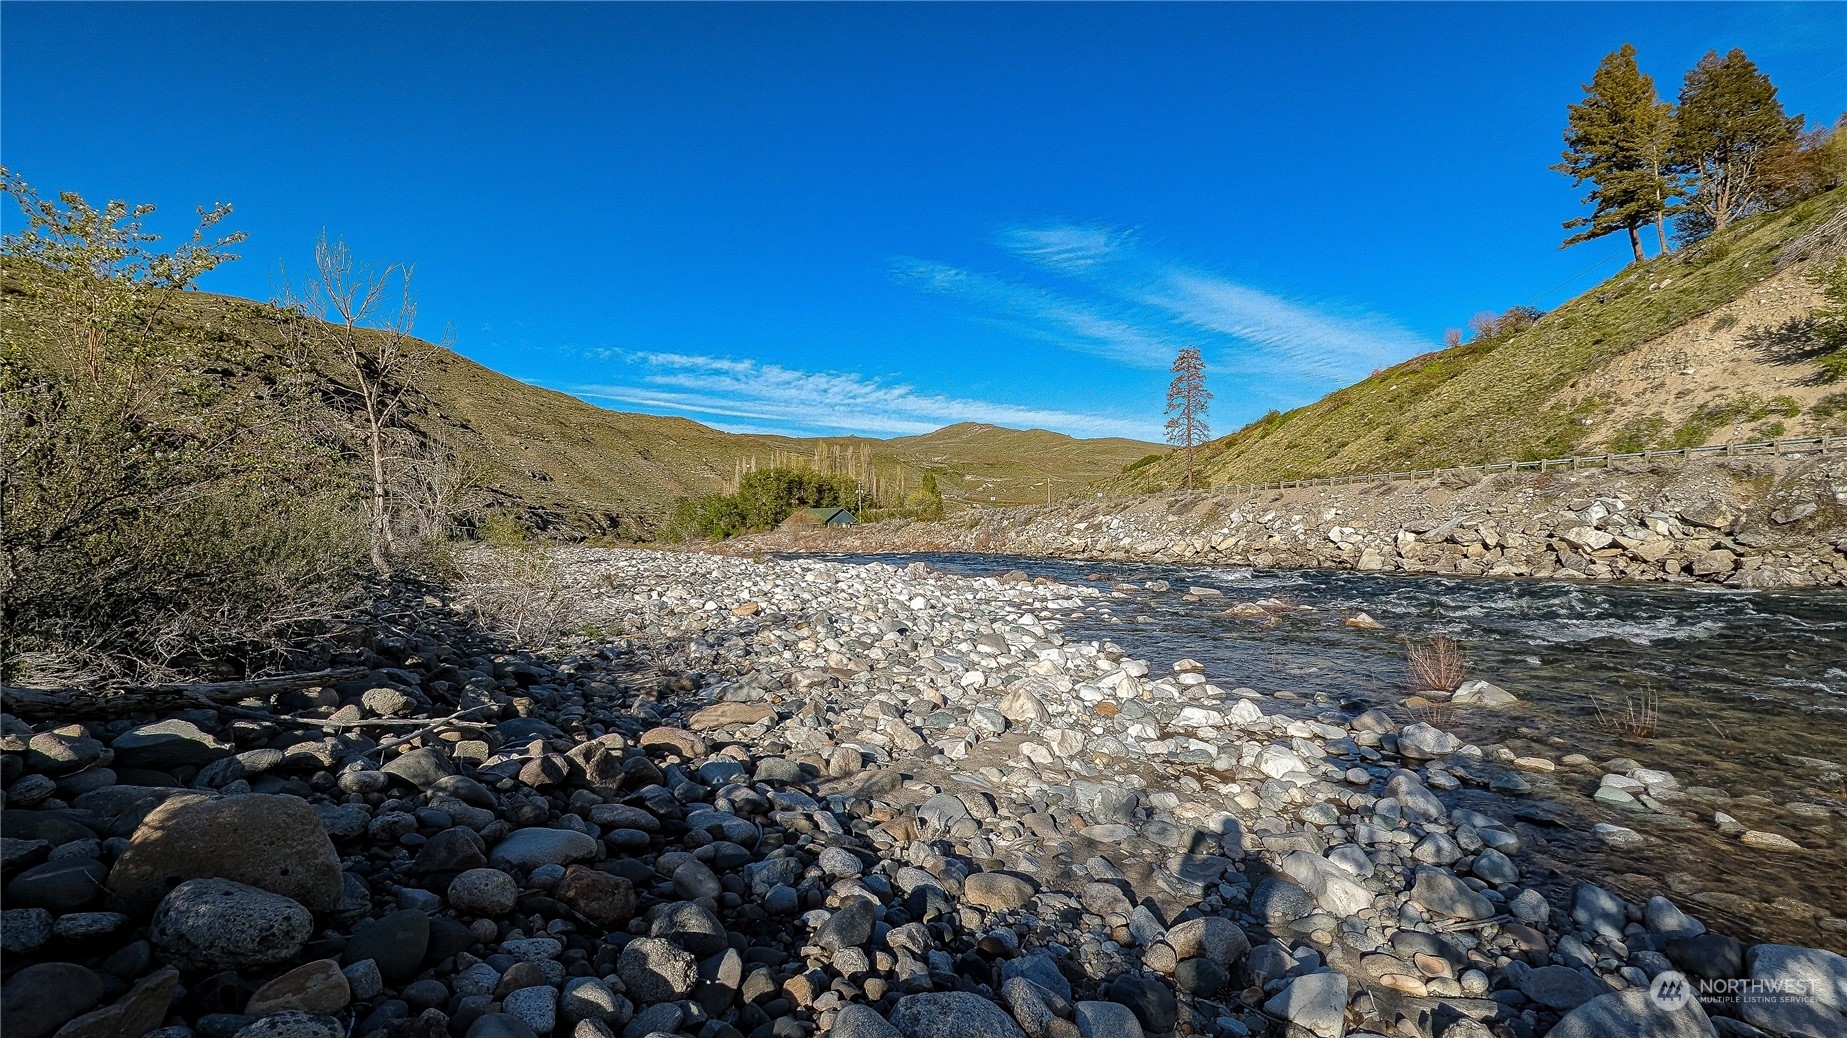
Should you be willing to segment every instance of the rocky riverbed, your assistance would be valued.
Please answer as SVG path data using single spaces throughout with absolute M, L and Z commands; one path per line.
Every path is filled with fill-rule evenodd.
M 1560 1035 L 1836 1035 L 1847 1031 L 1847 959 L 1816 947 L 1745 943 L 1708 929 L 1664 896 L 1627 901 L 1590 882 L 1543 892 L 1523 873 L 1523 825 L 1461 804 L 1541 765 L 1388 710 L 1325 708 L 1307 718 L 1190 660 L 1137 659 L 1110 642 L 1066 636 L 1113 606 L 1097 588 L 885 566 L 580 549 L 559 554 L 559 591 L 582 634 L 549 651 L 494 647 L 449 624 L 381 634 L 352 659 L 367 675 L 258 702 L 188 706 L 159 719 L 4 718 L 4 1030 L 8 1038 L 614 1038 L 833 1035 L 884 1038 L 1212 1035 Z M 1671 972 L 1737 993 L 1706 1003 L 1649 995 Z M 1674 777 L 1628 765 L 1601 783 L 1635 797 L 1670 788 Z
M 1074 498 L 1045 506 L 974 510 L 936 522 L 887 521 L 846 529 L 772 531 L 738 541 L 738 548 L 852 552 L 954 551 L 1102 560 L 1572 580 L 1707 583 L 1744 588 L 1847 586 L 1847 459 L 1837 455 L 1802 459 L 1700 460 L 1576 471 L 1506 473 L 1244 493 L 1206 490 L 1133 498 Z

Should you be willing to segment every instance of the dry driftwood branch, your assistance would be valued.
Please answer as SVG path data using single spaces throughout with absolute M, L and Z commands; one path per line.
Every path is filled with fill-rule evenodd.
M 344 668 L 305 673 L 288 674 L 230 682 L 102 687 L 91 689 L 36 689 L 10 685 L 0 686 L 0 701 L 9 712 L 25 716 L 68 718 L 91 717 L 112 717 L 137 713 L 158 713 L 204 701 L 214 704 L 229 703 L 360 678 L 372 673 L 368 668 Z
M 436 721 L 409 733 L 380 742 L 377 746 L 361 755 L 361 758 L 375 754 L 381 754 L 386 750 L 417 740 L 425 735 L 432 734 L 446 727 L 457 726 L 466 727 L 469 723 L 464 719 L 485 709 L 492 709 L 497 711 L 498 707 L 491 704 L 483 704 Z
M 219 704 L 205 697 L 194 697 L 203 705 L 209 706 L 233 717 L 262 721 L 284 725 L 338 731 L 415 726 L 431 726 L 432 720 L 428 718 L 391 718 L 338 721 L 300 717 Z M 436 720 L 436 724 L 451 724 L 461 727 L 491 727 L 489 723 L 460 720 L 467 712 Z

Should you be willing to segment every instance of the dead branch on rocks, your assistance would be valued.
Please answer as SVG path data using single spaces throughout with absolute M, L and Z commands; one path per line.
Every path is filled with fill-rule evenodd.
M 386 740 L 360 755 L 364 757 L 380 754 L 389 749 L 417 740 L 451 726 L 469 726 L 464 719 L 483 710 L 499 710 L 496 704 L 484 704 L 428 724 L 412 732 Z
M 372 672 L 366 668 L 341 668 L 306 673 L 286 674 L 229 682 L 103 687 L 92 689 L 39 689 L 8 685 L 0 686 L 0 701 L 10 713 L 26 717 L 117 717 L 130 714 L 167 712 L 190 703 L 227 704 L 250 698 L 265 698 L 286 692 L 361 678 Z

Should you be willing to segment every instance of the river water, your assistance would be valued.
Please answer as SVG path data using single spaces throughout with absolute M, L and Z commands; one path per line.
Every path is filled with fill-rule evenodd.
M 1520 756 L 1587 755 L 1596 765 L 1522 774 L 1534 787 L 1526 794 L 1506 797 L 1470 787 L 1450 800 L 1520 819 L 1529 879 L 1559 894 L 1574 880 L 1597 879 L 1633 900 L 1664 892 L 1715 927 L 1738 937 L 1792 941 L 1847 952 L 1847 934 L 1820 920 L 1847 917 L 1847 591 L 1789 592 L 1127 564 L 959 554 L 829 556 L 846 562 L 925 563 L 953 574 L 990 575 L 1017 568 L 1033 576 L 1123 594 L 1064 622 L 1068 637 L 1110 640 L 1161 670 L 1182 656 L 1200 660 L 1214 684 L 1287 697 L 1265 711 L 1303 715 L 1384 705 L 1404 720 L 1420 716 L 1478 745 L 1504 744 Z M 1522 700 L 1508 709 L 1457 708 L 1411 714 L 1400 705 L 1412 688 L 1402 640 L 1442 634 L 1463 645 L 1470 677 L 1490 680 Z M 1665 803 L 1673 813 L 1615 808 L 1592 800 L 1605 763 L 1624 758 L 1670 771 L 1691 794 Z M 1753 848 L 1717 831 L 1714 811 L 1730 814 L 1746 827 L 1790 836 L 1805 850 L 1782 854 Z M 1612 850 L 1588 834 L 1597 821 L 1623 825 L 1646 837 L 1640 848 Z M 1297 607 L 1252 619 L 1224 615 L 1229 604 L 1273 600 Z M 1654 731 L 1638 737 L 1625 730 L 1628 711 L 1655 709 Z M 1363 611 L 1383 628 L 1359 629 L 1344 622 Z M 1214 588 L 1223 596 L 1188 596 L 1189 587 Z

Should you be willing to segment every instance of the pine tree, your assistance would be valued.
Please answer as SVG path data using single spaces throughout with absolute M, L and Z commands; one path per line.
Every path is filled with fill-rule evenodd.
M 1790 144 L 1801 132 L 1802 119 L 1786 117 L 1774 86 L 1741 49 L 1733 49 L 1722 58 L 1715 51 L 1709 52 L 1687 73 L 1682 87 L 1673 151 L 1674 163 L 1689 178 L 1691 209 L 1712 232 L 1722 231 L 1731 221 L 1763 208 L 1764 160 Z
M 1596 186 L 1583 200 L 1594 205 L 1592 214 L 1564 223 L 1566 229 L 1585 228 L 1565 241 L 1566 247 L 1626 229 L 1637 262 L 1645 258 L 1638 231 L 1645 223 L 1654 222 L 1663 252 L 1668 249 L 1664 224 L 1676 192 L 1670 154 L 1675 118 L 1672 105 L 1659 101 L 1652 78 L 1638 70 L 1633 45 L 1626 44 L 1602 60 L 1581 101 L 1570 106 L 1565 136 L 1566 148 L 1554 169 L 1572 177 L 1575 185 L 1590 181 Z
M 1203 362 L 1197 347 L 1187 346 L 1179 352 L 1171 369 L 1174 377 L 1168 390 L 1166 412 L 1169 417 L 1165 427 L 1167 440 L 1185 452 L 1188 490 L 1194 489 L 1194 456 L 1196 447 L 1211 437 L 1205 417 L 1212 394 L 1206 389 Z

